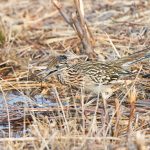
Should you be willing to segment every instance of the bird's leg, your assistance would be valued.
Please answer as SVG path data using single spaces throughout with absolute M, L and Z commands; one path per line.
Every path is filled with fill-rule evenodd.
M 108 123 L 109 117 L 107 109 L 107 99 L 113 94 L 113 90 L 112 90 L 111 86 L 100 85 L 102 86 L 101 89 L 101 93 L 104 107 L 104 111 L 105 115 L 104 118 L 106 125 Z

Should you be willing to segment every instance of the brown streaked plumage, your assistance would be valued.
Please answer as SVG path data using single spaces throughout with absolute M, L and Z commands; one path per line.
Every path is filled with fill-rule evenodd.
M 63 84 L 70 86 L 70 87 L 81 88 L 81 87 L 85 89 L 86 90 L 91 91 L 97 94 L 97 93 L 101 93 L 103 98 L 106 99 L 112 95 L 113 91 L 111 88 L 112 86 L 113 81 L 116 81 L 122 76 L 133 74 L 125 70 L 120 67 L 116 67 L 115 65 L 111 64 L 107 64 L 102 62 L 92 61 L 88 61 L 86 62 L 80 62 L 70 66 L 66 64 L 63 65 L 55 71 L 52 73 L 55 73 L 59 81 Z
M 139 51 L 139 55 L 137 52 L 128 57 L 124 57 L 116 61 L 109 62 L 91 61 L 87 61 L 77 62 L 76 64 L 70 65 L 72 64 L 67 64 L 67 62 L 62 60 L 64 59 L 59 59 L 62 61 L 61 63 L 60 61 L 61 65 L 57 65 L 56 69 L 53 73 L 57 75 L 59 81 L 63 84 L 69 85 L 69 86 L 78 88 L 82 87 L 89 90 L 94 92 L 95 93 L 101 93 L 103 98 L 107 98 L 112 95 L 113 91 L 112 88 L 113 84 L 119 80 L 119 79 L 123 79 L 126 76 L 130 76 L 134 74 L 128 70 L 123 68 L 122 66 L 126 63 L 131 62 L 137 62 L 142 60 L 143 59 L 147 58 L 149 55 L 146 55 L 147 49 L 145 49 L 143 53 L 143 51 Z

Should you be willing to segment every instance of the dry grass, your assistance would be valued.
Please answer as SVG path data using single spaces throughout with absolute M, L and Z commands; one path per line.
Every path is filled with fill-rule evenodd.
M 73 1 L 61 0 L 61 8 L 49 0 L 40 0 L 36 1 L 32 0 L 3 0 L 0 4 L 0 88 L 1 92 L 0 99 L 0 145 L 1 149 L 9 150 L 34 149 L 126 149 L 136 149 L 145 150 L 150 148 L 150 78 L 140 78 L 139 73 L 150 74 L 150 63 L 149 59 L 137 64 L 133 67 L 138 70 L 137 76 L 132 80 L 131 84 L 125 84 L 121 87 L 117 87 L 115 94 L 109 98 L 107 102 L 103 102 L 100 95 L 94 96 L 81 90 L 71 90 L 67 87 L 60 84 L 55 77 L 49 79 L 41 82 L 42 77 L 37 75 L 44 70 L 54 55 L 65 53 L 69 51 L 78 55 L 82 54 L 86 54 L 90 57 L 95 57 L 95 53 L 98 54 L 98 60 L 114 60 L 120 57 L 127 56 L 150 45 L 150 36 L 149 38 L 150 29 L 149 25 L 150 19 L 149 12 L 150 2 L 138 0 L 134 1 L 127 0 L 123 1 L 119 0 L 102 0 L 102 2 L 89 0 L 83 2 L 86 20 L 79 20 L 74 16 L 73 20 L 67 20 L 62 12 L 67 12 L 67 17 L 70 12 L 75 12 L 75 5 Z

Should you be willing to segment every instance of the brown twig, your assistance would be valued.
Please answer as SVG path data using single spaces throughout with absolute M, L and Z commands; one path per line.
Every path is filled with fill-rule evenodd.
M 82 55 L 83 54 L 87 54 L 89 57 L 90 58 L 96 57 L 96 53 L 94 51 L 93 46 L 95 42 L 94 43 L 94 39 L 90 30 L 89 27 L 88 27 L 86 22 L 84 16 L 83 4 L 81 0 L 76 0 L 74 1 L 75 3 L 76 12 L 75 12 L 71 14 L 71 12 L 68 13 L 70 14 L 67 14 L 65 9 L 62 6 L 57 0 L 53 0 L 53 3 L 54 5 L 58 10 L 63 17 L 66 22 L 75 30 L 77 34 L 80 39 L 83 46 L 83 50 L 81 50 Z
M 133 91 L 132 89 L 129 95 L 129 97 L 130 107 L 131 105 L 130 110 L 130 114 L 128 126 L 128 131 L 130 134 L 131 128 L 131 127 L 135 113 L 136 107 L 135 105 L 136 101 L 137 94 L 135 88 L 133 88 Z
M 119 124 L 119 120 L 121 115 L 120 106 L 119 100 L 116 98 L 115 100 L 116 114 L 116 119 L 115 123 L 114 136 L 117 137 L 118 137 L 120 128 Z

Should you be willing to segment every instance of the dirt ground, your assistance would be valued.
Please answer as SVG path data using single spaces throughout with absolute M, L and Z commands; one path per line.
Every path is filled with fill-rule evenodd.
M 1 0 L 0 5 L 0 102 L 0 149 L 8 150 L 37 149 L 45 150 L 52 149 L 92 149 L 96 150 L 105 149 L 114 149 L 123 150 L 130 149 L 145 150 L 150 149 L 150 36 L 150 1 L 146 0 L 84 0 L 61 0 L 60 2 L 56 0 Z M 84 93 L 81 89 L 71 89 L 67 86 L 60 83 L 55 75 L 45 78 L 47 69 L 51 70 L 54 67 L 60 62 L 50 63 L 61 55 L 81 57 L 85 57 L 92 60 L 107 62 L 121 62 L 117 60 L 125 60 L 133 54 L 135 54 L 133 60 L 144 54 L 147 58 L 133 65 L 131 69 L 137 70 L 134 78 L 130 79 L 130 84 L 124 82 L 124 85 L 118 86 L 113 94 L 107 101 L 103 100 L 101 96 L 88 92 Z

